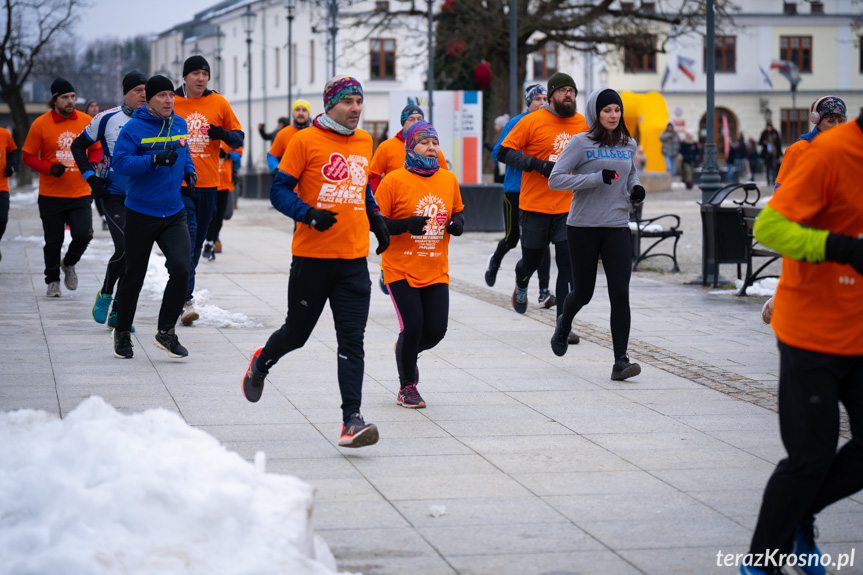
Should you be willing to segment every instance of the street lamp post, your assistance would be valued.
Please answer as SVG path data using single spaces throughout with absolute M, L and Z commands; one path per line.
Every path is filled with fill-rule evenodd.
M 434 88 L 434 53 L 433 30 L 433 0 L 427 0 L 427 8 L 429 56 L 427 85 L 428 93 L 429 123 L 434 124 L 434 100 L 433 96 Z
M 707 30 L 706 45 L 706 95 L 707 99 L 706 126 L 707 131 L 704 152 L 704 159 L 701 177 L 699 186 L 702 191 L 702 202 L 707 202 L 713 193 L 721 187 L 721 181 L 715 141 L 715 47 L 714 0 L 708 0 L 706 23 Z
M 251 9 L 251 5 L 247 5 L 246 10 L 241 16 L 244 30 L 247 36 L 246 42 L 247 44 L 247 67 L 248 89 L 247 93 L 248 115 L 248 123 L 247 132 L 251 134 L 252 126 L 251 91 L 252 89 L 251 63 L 251 48 L 252 40 L 251 36 L 254 30 L 256 15 Z M 250 141 L 246 148 L 248 160 L 247 169 L 249 172 L 253 172 L 253 156 L 252 151 L 253 147 Z
M 221 30 L 221 28 L 217 26 L 215 31 L 216 43 L 215 60 L 216 58 L 216 79 L 215 84 L 217 88 L 217 91 L 222 92 L 222 42 L 225 35 Z
M 514 117 L 518 115 L 519 109 L 518 104 L 517 85 L 517 0 L 510 0 L 509 7 L 510 26 L 509 37 L 510 58 L 509 67 L 510 79 L 509 83 L 510 89 L 509 107 L 510 111 L 510 117 Z
M 292 35 L 292 23 L 294 18 L 295 0 L 286 0 L 285 5 L 287 11 L 288 31 L 288 52 L 287 50 L 288 64 L 287 70 L 288 76 L 287 80 L 288 110 L 288 116 L 290 119 L 292 107 L 292 68 L 293 58 Z
M 336 41 L 338 30 L 338 0 L 328 0 L 328 14 L 330 23 L 329 27 L 330 39 L 330 45 L 332 52 L 332 70 L 331 77 L 336 77 L 337 59 Z

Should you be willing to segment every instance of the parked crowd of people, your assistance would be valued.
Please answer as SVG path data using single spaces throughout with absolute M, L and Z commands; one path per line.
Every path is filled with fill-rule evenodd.
M 311 117 L 312 103 L 298 99 L 276 133 L 259 132 L 273 143 L 267 159 L 274 176 L 270 197 L 273 207 L 295 222 L 285 321 L 251 356 L 241 386 L 247 401 L 260 402 L 268 375 L 278 362 L 307 343 L 327 303 L 332 311 L 337 339 L 337 374 L 343 423 L 337 444 L 355 449 L 377 443 L 378 427 L 362 417 L 365 330 L 370 308 L 371 283 L 367 260 L 372 232 L 381 261 L 381 286 L 391 298 L 400 331 L 394 344 L 394 368 L 400 382 L 396 403 L 411 410 L 428 407 L 420 391 L 419 355 L 444 339 L 449 319 L 449 243 L 464 232 L 466 211 L 456 175 L 448 169 L 437 131 L 419 106 L 410 103 L 400 112 L 401 129 L 374 151 L 371 135 L 359 128 L 364 88 L 353 76 L 335 76 L 323 88 L 323 113 Z M 165 254 L 168 277 L 152 343 L 176 359 L 190 355 L 177 337 L 177 323 L 192 325 L 199 317 L 194 305 L 195 271 L 203 254 L 213 259 L 246 135 L 226 98 L 209 89 L 210 64 L 198 54 L 184 61 L 182 86 L 177 87 L 166 77 L 130 71 L 123 77 L 121 105 L 102 111 L 76 111 L 76 88 L 60 77 L 52 82 L 49 110 L 34 121 L 21 151 L 21 161 L 40 174 L 38 208 L 43 227 L 45 296 L 54 298 L 78 287 L 76 267 L 92 238 L 92 201 L 99 205 L 115 247 L 90 313 L 95 321 L 111 328 L 114 357 L 133 359 L 133 321 L 154 244 Z M 863 449 L 856 434 L 863 409 L 863 312 L 858 304 L 863 272 L 863 205 L 856 196 L 858 167 L 863 165 L 863 116 L 848 124 L 846 103 L 832 95 L 814 101 L 809 119 L 815 127 L 784 152 L 778 132 L 768 123 L 757 142 L 740 136 L 730 147 L 728 168 L 742 173 L 755 157 L 764 164 L 768 183 L 776 182 L 774 195 L 754 226 L 757 239 L 785 256 L 775 303 L 768 316 L 778 337 L 780 354 L 779 421 L 788 457 L 779 463 L 767 486 L 751 546 L 753 555 L 775 550 L 807 558 L 806 575 L 824 574 L 814 533 L 815 516 L 828 505 L 863 489 Z M 576 107 L 577 88 L 572 76 L 558 71 L 546 85 L 529 85 L 524 93 L 525 113 L 501 120 L 493 157 L 503 165 L 505 233 L 486 265 L 485 281 L 494 286 L 506 253 L 521 243 L 520 257 L 513 268 L 512 308 L 521 315 L 529 308 L 527 289 L 533 273 L 540 274 L 539 306 L 558 308 L 549 348 L 559 357 L 580 340 L 570 327 L 576 315 L 592 300 L 600 261 L 608 284 L 613 351 L 610 378 L 621 381 L 640 375 L 641 367 L 629 358 L 631 245 L 630 211 L 647 196 L 638 176 L 645 163 L 623 120 L 624 104 L 619 92 L 603 86 L 589 95 L 583 115 Z M 690 186 L 702 152 L 690 132 L 681 139 L 671 122 L 660 137 L 668 171 L 674 176 L 681 155 L 684 181 Z M 0 239 L 5 231 L 9 208 L 9 178 L 18 168 L 17 150 L 8 132 L 0 129 Z M 837 453 L 840 401 L 848 412 L 853 437 Z M 778 574 L 777 566 L 742 565 L 742 574 Z M 555 295 L 549 292 L 551 248 L 557 269 Z M 63 254 L 66 226 L 72 239 Z

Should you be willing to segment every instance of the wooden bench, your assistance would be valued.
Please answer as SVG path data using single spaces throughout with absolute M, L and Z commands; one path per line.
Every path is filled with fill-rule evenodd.
M 638 265 L 646 259 L 653 257 L 669 257 L 673 263 L 672 273 L 680 271 L 676 255 L 677 245 L 683 232 L 680 228 L 680 217 L 674 214 L 668 214 L 646 219 L 642 218 L 643 202 L 630 207 L 630 228 L 632 236 L 633 254 L 633 260 L 632 267 L 633 271 L 637 271 Z M 669 239 L 673 239 L 672 253 L 654 252 L 658 245 Z M 641 249 L 642 239 L 654 240 L 645 250 Z
M 754 236 L 753 229 L 757 218 L 762 208 L 744 205 L 738 208 L 741 226 L 745 228 L 746 242 L 745 246 L 746 274 L 741 287 L 737 293 L 738 297 L 746 295 L 746 290 L 753 285 L 755 281 L 767 278 L 777 278 L 777 275 L 760 275 L 764 270 L 782 256 L 778 253 L 760 244 Z M 753 258 L 765 258 L 766 260 L 753 272 Z

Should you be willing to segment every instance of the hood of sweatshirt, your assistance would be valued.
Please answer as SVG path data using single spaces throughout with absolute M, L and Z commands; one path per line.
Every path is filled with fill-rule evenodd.
M 589 128 L 592 128 L 597 119 L 596 102 L 599 94 L 610 88 L 604 86 L 594 90 L 588 97 L 584 114 Z

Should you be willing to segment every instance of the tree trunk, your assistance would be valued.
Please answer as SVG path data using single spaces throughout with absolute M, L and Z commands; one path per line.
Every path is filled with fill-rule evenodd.
M 26 107 L 19 90 L 13 90 L 7 94 L 3 94 L 3 98 L 10 107 L 10 112 L 14 125 L 14 139 L 19 152 L 18 171 L 18 186 L 26 186 L 32 184 L 32 170 L 24 165 L 22 148 L 29 130 L 30 124 L 30 120 L 26 111 Z

